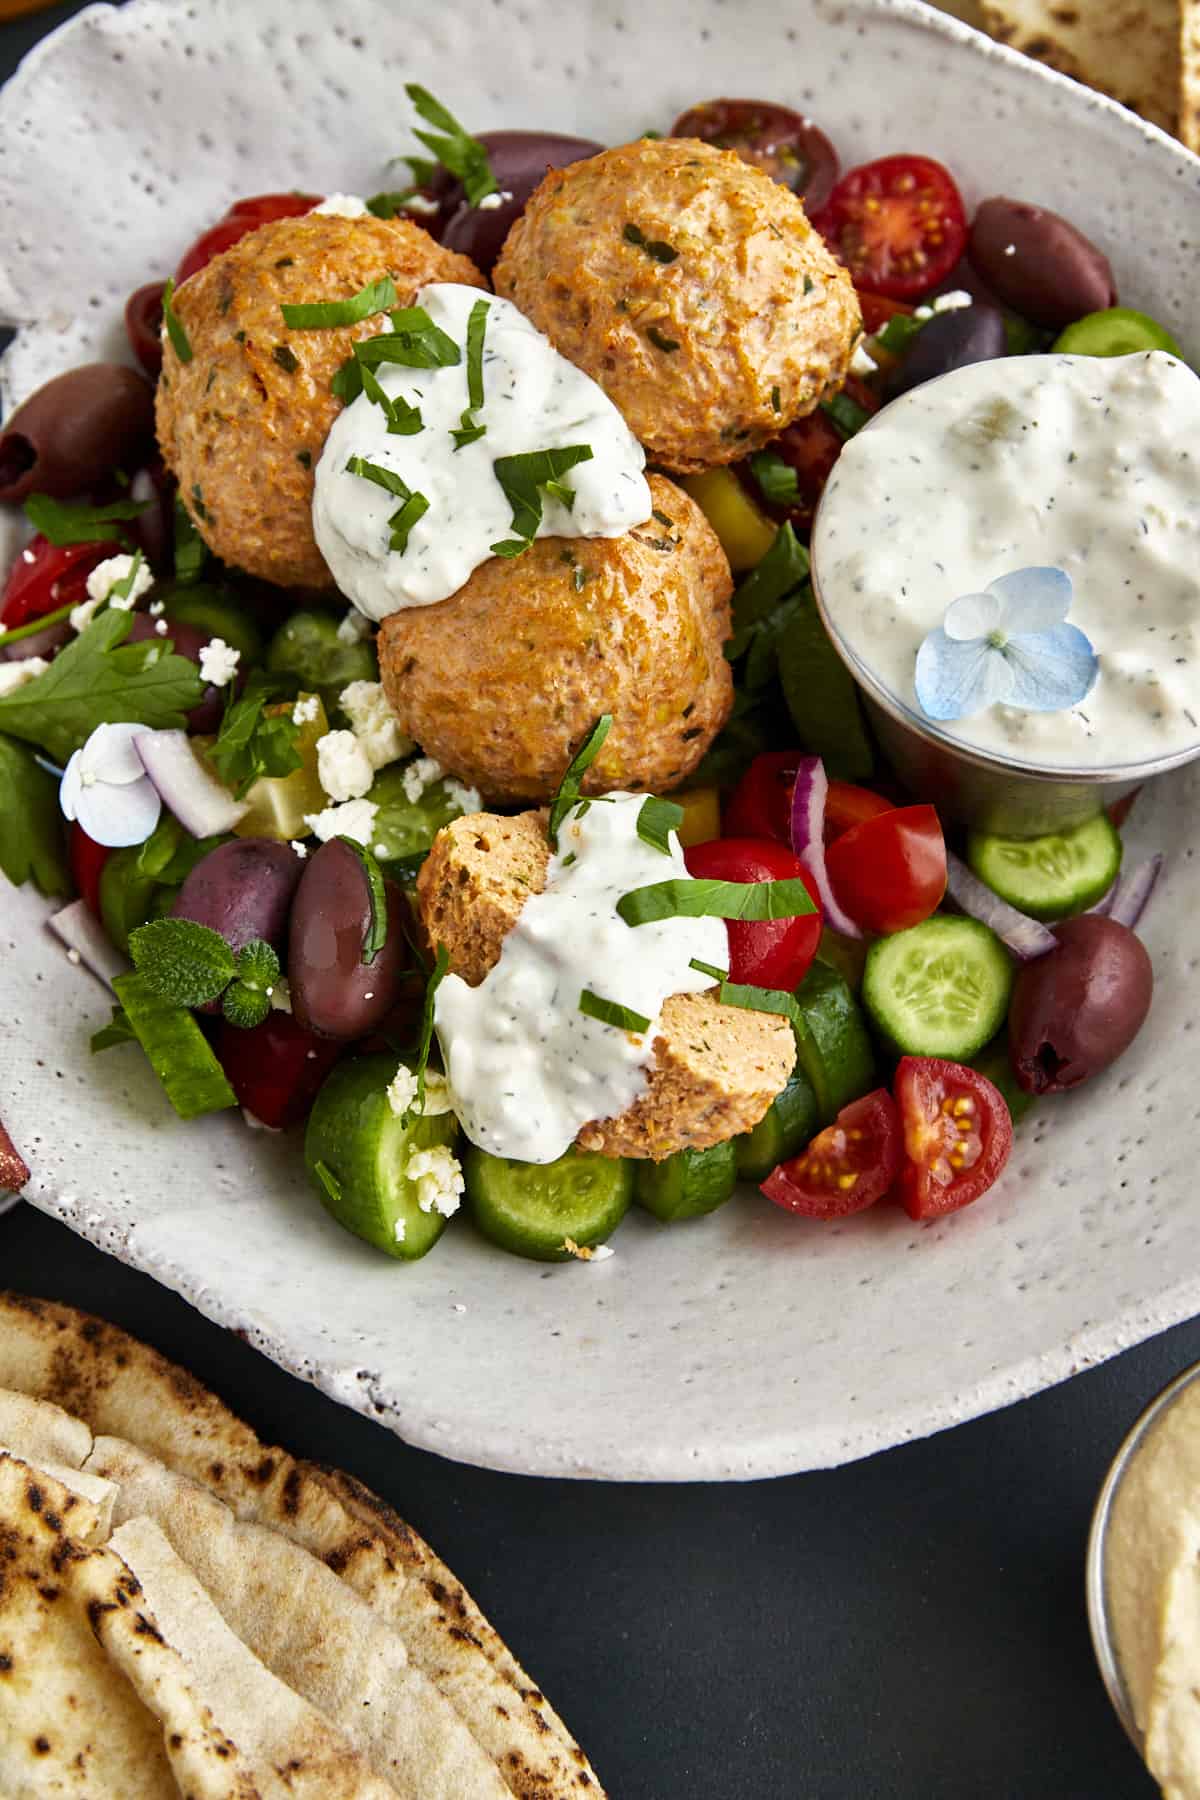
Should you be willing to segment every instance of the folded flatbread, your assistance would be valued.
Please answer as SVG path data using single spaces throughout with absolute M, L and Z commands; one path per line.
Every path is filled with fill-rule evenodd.
M 1180 120 L 1180 0 L 982 0 L 985 25 L 995 38 L 1107 94 L 1173 133 Z

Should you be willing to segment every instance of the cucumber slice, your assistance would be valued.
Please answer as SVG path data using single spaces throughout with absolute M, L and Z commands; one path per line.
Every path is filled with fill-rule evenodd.
M 363 638 L 348 644 L 338 637 L 338 617 L 331 613 L 304 609 L 293 614 L 276 632 L 267 649 L 266 666 L 271 673 L 294 676 L 300 690 L 320 692 L 328 712 L 340 722 L 344 721 L 337 704 L 342 689 L 356 680 L 378 681 L 378 664 L 373 640 Z
M 230 589 L 210 584 L 199 584 L 175 591 L 164 597 L 166 619 L 192 625 L 214 637 L 218 636 L 240 652 L 243 667 L 259 663 L 263 654 L 262 636 L 245 606 Z
M 704 1150 L 685 1149 L 658 1162 L 639 1160 L 634 1166 L 634 1200 L 665 1223 L 698 1217 L 713 1212 L 731 1198 L 736 1184 L 737 1170 L 734 1142 L 729 1140 Z
M 855 783 L 870 779 L 875 762 L 854 680 L 829 638 L 808 587 L 792 603 L 795 609 L 778 644 L 778 666 L 786 705 L 803 747 L 821 756 L 830 775 Z
M 737 1172 L 740 1177 L 757 1183 L 765 1179 L 778 1164 L 793 1157 L 809 1142 L 819 1129 L 818 1104 L 812 1084 L 802 1070 L 797 1067 L 785 1088 L 772 1102 L 765 1115 L 754 1128 L 734 1141 Z
M 467 1150 L 464 1166 L 467 1206 L 477 1228 L 494 1243 L 516 1254 L 541 1261 L 567 1261 L 572 1255 L 565 1242 L 569 1239 L 580 1248 L 592 1247 L 607 1240 L 626 1213 L 633 1198 L 633 1172 L 630 1162 L 572 1149 L 550 1164 L 534 1164 L 496 1157 L 472 1145 Z
M 135 971 L 115 978 L 113 986 L 130 1026 L 180 1118 L 188 1119 L 237 1105 L 236 1097 L 222 1068 L 190 1011 L 163 998 L 149 986 L 145 977 Z
M 967 860 L 974 873 L 1005 901 L 1039 921 L 1056 920 L 1087 910 L 1106 893 L 1119 872 L 1123 850 L 1121 838 L 1105 813 L 1069 831 L 1023 840 L 972 832 L 967 839 Z
M 794 1021 L 799 1071 L 807 1077 L 815 1095 L 820 1127 L 831 1122 L 845 1105 L 869 1091 L 876 1084 L 875 1058 L 863 1014 L 849 986 L 836 970 L 819 961 L 813 963 L 796 993 L 799 1016 Z
M 440 1237 L 448 1220 L 439 1213 L 420 1209 L 416 1184 L 405 1176 L 412 1152 L 454 1144 L 459 1126 L 453 1112 L 412 1118 L 408 1124 L 392 1110 L 386 1091 L 398 1068 L 395 1056 L 378 1055 L 347 1060 L 336 1066 L 321 1088 L 308 1120 L 304 1148 L 306 1167 L 327 1211 L 345 1228 L 394 1258 L 413 1261 L 427 1253 Z
M 1035 1104 L 1035 1097 L 1025 1091 L 1018 1085 L 1009 1054 L 1007 1033 L 993 1040 L 971 1059 L 970 1066 L 989 1079 L 1002 1095 L 1008 1107 L 1015 1128 Z
M 967 1062 L 996 1034 L 1005 1020 L 1014 976 L 1012 959 L 989 927 L 967 917 L 936 915 L 918 925 L 875 941 L 867 956 L 862 997 L 871 1021 L 888 1046 L 897 1053 Z
M 376 775 L 367 797 L 378 809 L 372 827 L 372 848 L 380 863 L 393 863 L 424 855 L 428 852 L 438 831 L 462 813 L 462 807 L 451 797 L 445 779 L 432 782 L 415 802 L 408 799 L 404 788 L 405 767 L 393 764 Z

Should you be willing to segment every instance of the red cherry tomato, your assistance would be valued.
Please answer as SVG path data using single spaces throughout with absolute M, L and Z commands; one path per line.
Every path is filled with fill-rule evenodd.
M 729 837 L 770 838 L 791 847 L 790 821 L 793 789 L 797 772 L 799 751 L 763 753 L 753 758 L 723 808 L 723 832 Z
M 224 217 L 200 236 L 185 253 L 176 271 L 176 284 L 180 286 L 214 257 L 229 248 L 262 224 L 277 219 L 305 214 L 320 203 L 320 197 L 295 193 L 253 195 L 236 201 Z
M 797 494 L 786 503 L 768 502 L 756 481 L 750 463 L 736 465 L 737 473 L 759 506 L 780 521 L 790 520 L 797 529 L 806 530 L 811 524 L 820 497 L 846 440 L 830 418 L 819 406 L 815 411 L 791 424 L 767 447 L 793 470 L 797 479 Z M 874 413 L 880 406 L 880 396 L 863 382 L 851 376 L 846 382 L 843 391 L 867 412 Z
M 894 1084 L 903 1130 L 903 1159 L 899 1174 L 898 1196 L 912 1218 L 920 1220 L 938 1217 L 973 1202 L 992 1186 L 1008 1161 L 1014 1138 L 1009 1108 L 994 1084 L 972 1068 L 944 1060 L 906 1056 L 898 1064 Z
M 674 138 L 697 138 L 738 154 L 742 159 L 763 169 L 770 177 L 799 195 L 810 215 L 826 205 L 838 176 L 838 157 L 827 137 L 807 117 L 781 105 L 750 100 L 718 99 L 693 106 L 676 120 L 669 135 Z
M 895 809 L 892 803 L 868 789 L 831 778 L 828 784 L 824 821 L 824 840 L 827 846 L 849 829 Z
M 68 844 L 69 865 L 76 889 L 91 911 L 98 919 L 101 915 L 100 898 L 100 877 L 112 850 L 92 840 L 78 823 L 73 822 L 70 829 Z
M 762 1184 L 761 1191 L 778 1206 L 804 1216 L 824 1220 L 838 1219 L 868 1208 L 890 1191 L 900 1170 L 902 1150 L 901 1118 L 890 1094 L 881 1087 L 840 1110 L 835 1121 L 816 1136 L 798 1156 L 778 1166 Z
M 947 871 L 945 843 L 936 811 L 930 804 L 889 809 L 843 832 L 826 850 L 826 868 L 837 899 L 856 923 L 870 931 L 890 934 L 920 923 L 935 911 L 945 892 Z
M 817 893 L 806 871 L 788 849 L 771 840 L 739 837 L 712 840 L 685 850 L 686 865 L 692 876 L 744 883 L 801 879 L 813 901 L 815 912 L 798 917 L 749 922 L 727 921 L 730 978 L 734 982 L 790 991 L 798 986 L 816 954 L 821 934 L 821 916 Z
M 38 533 L 18 555 L 10 570 L 0 598 L 0 621 L 7 629 L 13 629 L 66 605 L 77 605 L 86 598 L 87 577 L 100 562 L 117 553 L 119 546 L 110 541 L 80 543 L 56 546 Z
M 813 223 L 857 283 L 887 298 L 908 300 L 929 292 L 947 275 L 966 247 L 968 231 L 964 203 L 952 177 L 942 164 L 924 156 L 892 155 L 850 170 L 836 185 L 827 205 Z
M 911 316 L 913 308 L 899 301 L 886 296 L 859 289 L 858 297 L 862 314 L 864 330 L 868 336 L 875 336 L 883 329 L 890 319 L 898 314 Z
M 259 1026 L 241 1030 L 222 1020 L 216 1052 L 240 1104 L 264 1124 L 279 1129 L 305 1118 L 325 1077 L 345 1046 L 307 1031 L 287 1012 L 272 1011 Z
M 151 378 L 155 380 L 161 370 L 162 358 L 161 332 L 162 322 L 162 299 L 165 283 L 153 282 L 141 287 L 130 296 L 126 303 L 124 317 L 126 334 L 132 351 Z

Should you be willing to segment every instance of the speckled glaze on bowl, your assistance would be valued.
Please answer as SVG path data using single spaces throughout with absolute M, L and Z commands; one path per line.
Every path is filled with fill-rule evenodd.
M 3 1117 L 34 1169 L 31 1202 L 183 1294 L 280 1362 L 413 1442 L 462 1460 L 537 1473 L 640 1479 L 742 1479 L 837 1463 L 946 1426 L 1055 1382 L 1197 1309 L 1200 1119 L 1193 1075 L 1200 955 L 1191 937 L 1200 790 L 1194 773 L 1162 778 L 1135 817 L 1129 853 L 1166 848 L 1168 870 L 1145 929 L 1159 984 L 1149 1027 L 1118 1067 L 1078 1095 L 1033 1113 L 1000 1187 L 979 1207 L 923 1228 L 887 1208 L 826 1228 L 805 1225 L 748 1194 L 707 1220 L 669 1229 L 631 1216 L 603 1264 L 544 1267 L 504 1257 L 457 1228 L 419 1265 L 399 1267 L 337 1230 L 305 1185 L 295 1141 L 246 1132 L 235 1115 L 180 1125 L 133 1049 L 88 1057 L 88 1034 L 108 1018 L 107 995 L 47 937 L 37 896 L 0 889 L 0 993 L 9 1027 L 0 1038 Z M 318 0 L 136 0 L 118 12 L 93 6 L 36 51 L 0 100 L 0 314 L 26 325 L 3 370 L 10 395 L 120 338 L 119 306 L 237 194 L 289 186 L 371 192 L 399 148 L 399 83 L 419 78 L 476 128 L 527 123 L 615 140 L 667 124 L 689 101 L 722 92 L 786 100 L 814 114 L 849 163 L 890 150 L 925 150 L 953 167 L 971 201 L 1000 190 L 1060 209 L 1108 249 L 1125 299 L 1154 313 L 1193 350 L 1200 348 L 1200 300 L 1193 274 L 1200 162 L 1107 103 L 907 0 L 777 5 L 777 0 L 702 0 L 651 7 L 601 0 L 584 9 L 520 0 L 436 8 L 389 0 L 333 9 Z

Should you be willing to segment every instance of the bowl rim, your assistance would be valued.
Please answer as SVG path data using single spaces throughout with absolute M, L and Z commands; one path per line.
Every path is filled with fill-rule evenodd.
M 1200 1376 L 1200 1360 L 1175 1375 L 1143 1408 L 1125 1434 L 1108 1469 L 1094 1505 L 1088 1534 L 1084 1580 L 1087 1617 L 1092 1644 L 1104 1688 L 1121 1724 L 1138 1754 L 1144 1757 L 1144 1736 L 1136 1721 L 1108 1611 L 1106 1573 L 1107 1543 L 1112 1511 L 1123 1480 L 1154 1429 L 1180 1397 Z

